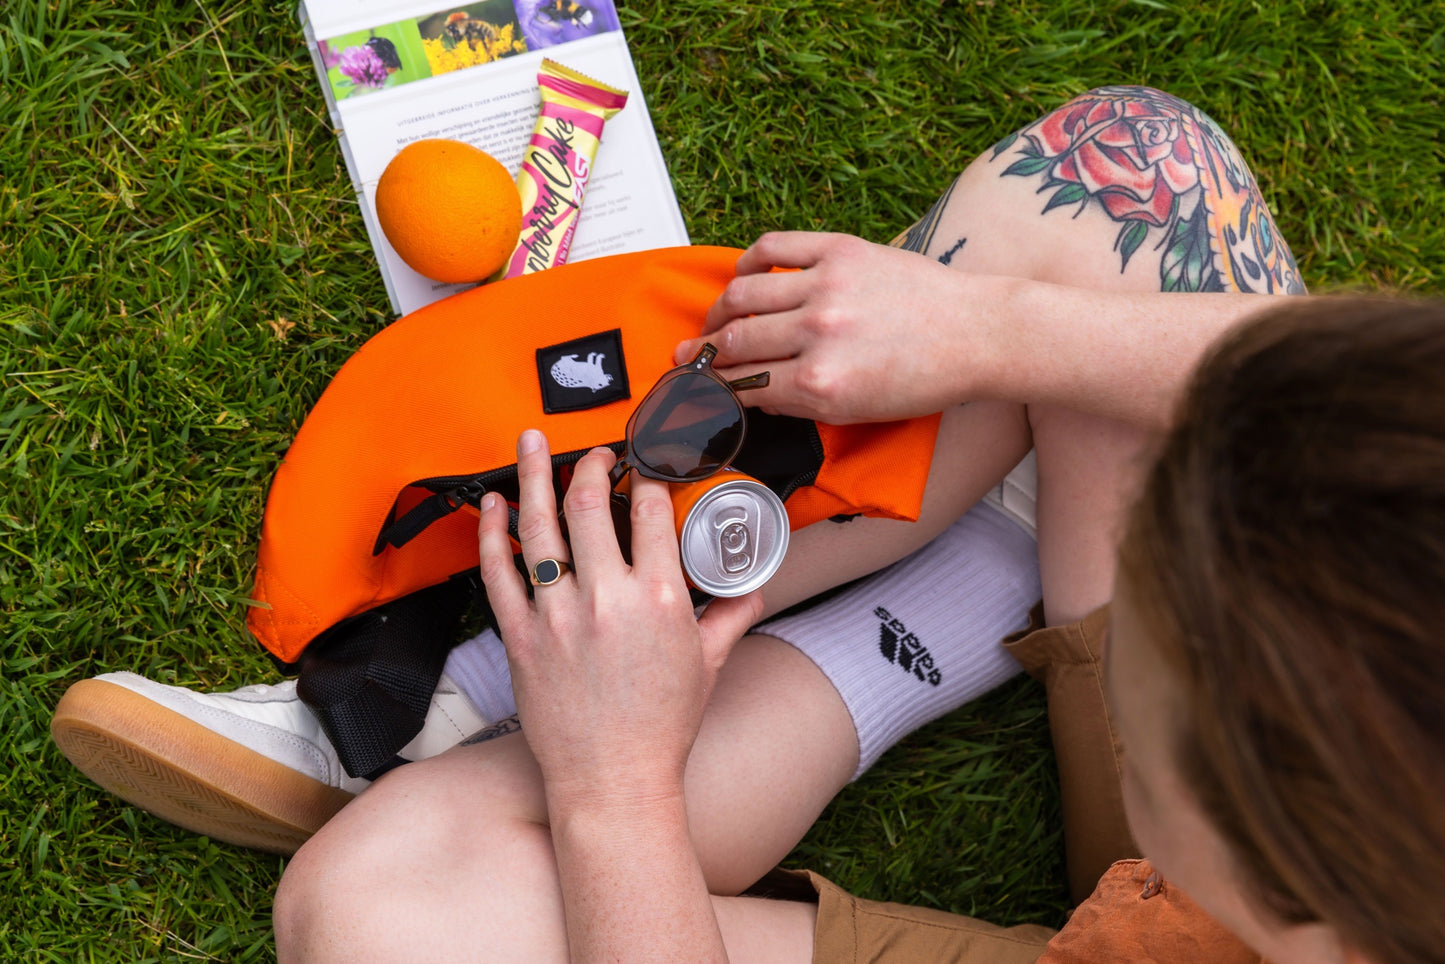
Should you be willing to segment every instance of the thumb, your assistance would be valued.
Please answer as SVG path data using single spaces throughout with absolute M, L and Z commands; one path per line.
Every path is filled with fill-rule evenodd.
M 737 642 L 762 615 L 763 603 L 759 592 L 755 591 L 744 596 L 732 598 L 715 598 L 706 608 L 698 620 L 704 664 L 707 668 L 710 678 L 716 674 Z

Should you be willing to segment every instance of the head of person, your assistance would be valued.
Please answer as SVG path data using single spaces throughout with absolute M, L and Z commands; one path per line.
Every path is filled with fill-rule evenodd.
M 1225 339 L 1199 369 L 1129 518 L 1122 545 L 1105 671 L 1124 758 L 1125 802 L 1136 840 L 1164 877 L 1275 964 L 1299 961 L 1365 961 L 1381 964 L 1445 961 L 1445 306 L 1439 303 L 1320 298 L 1273 309 Z

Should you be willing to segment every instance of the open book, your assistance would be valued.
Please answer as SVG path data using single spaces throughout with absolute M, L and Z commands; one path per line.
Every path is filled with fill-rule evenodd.
M 438 283 L 411 270 L 388 244 L 375 217 L 373 202 L 377 181 L 390 159 L 405 145 L 424 138 L 450 138 L 470 143 L 491 155 L 516 174 L 540 109 L 537 75 L 544 56 L 629 94 L 626 106 L 606 124 L 568 260 L 687 244 L 688 238 L 612 0 L 489 0 L 443 6 L 440 0 L 303 0 L 299 14 L 394 311 L 402 315 L 472 285 Z

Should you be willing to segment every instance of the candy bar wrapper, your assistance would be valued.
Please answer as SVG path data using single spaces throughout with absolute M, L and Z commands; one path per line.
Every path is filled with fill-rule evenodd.
M 563 264 L 567 258 L 605 122 L 626 105 L 627 92 L 612 88 L 551 60 L 544 60 L 537 79 L 543 104 L 517 178 L 523 213 L 521 236 L 500 277 L 510 278 Z

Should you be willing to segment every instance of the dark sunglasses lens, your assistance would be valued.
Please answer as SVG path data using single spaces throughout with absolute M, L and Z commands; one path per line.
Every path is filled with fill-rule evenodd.
M 744 422 L 741 406 L 734 395 L 720 381 L 699 373 L 685 371 L 659 384 L 635 411 L 630 427 L 632 452 L 639 466 L 675 479 L 691 479 L 706 476 L 723 467 L 739 450 L 743 438 Z

